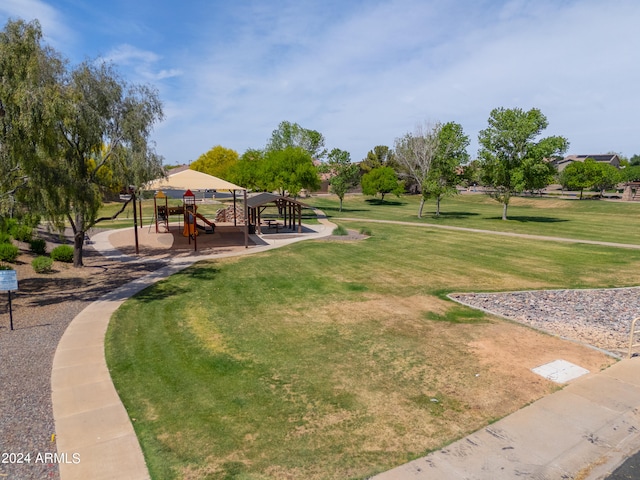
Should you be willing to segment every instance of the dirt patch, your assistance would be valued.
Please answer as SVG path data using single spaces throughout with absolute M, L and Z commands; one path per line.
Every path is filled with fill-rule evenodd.
M 353 230 L 347 230 L 348 233 L 345 235 L 331 235 L 320 238 L 319 240 L 327 241 L 354 241 L 363 240 L 369 238 L 369 236 L 362 234 L 357 231 Z

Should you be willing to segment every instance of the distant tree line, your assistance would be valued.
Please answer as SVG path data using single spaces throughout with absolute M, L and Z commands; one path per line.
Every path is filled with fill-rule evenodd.
M 624 170 L 588 159 L 584 162 L 573 162 L 559 174 L 552 160 L 561 159 L 570 144 L 563 136 L 540 137 L 549 122 L 539 109 L 497 108 L 490 113 L 487 127 L 479 133 L 480 148 L 477 159 L 471 161 L 467 150 L 470 142 L 461 125 L 453 122 L 418 125 L 414 130 L 395 139 L 393 148 L 378 144 L 358 163 L 352 162 L 348 152 L 336 148 L 327 151 L 323 134 L 286 121 L 280 123 L 263 150 L 249 150 L 240 156 L 234 151 L 216 146 L 193 163 L 192 168 L 216 175 L 255 190 L 276 191 L 296 196 L 303 189 L 313 190 L 318 187 L 319 173 L 329 176 L 330 190 L 338 196 L 341 210 L 345 194 L 359 185 L 364 195 L 379 196 L 383 202 L 386 195 L 419 194 L 421 199 L 417 215 L 422 218 L 425 202 L 435 201 L 435 217 L 440 215 L 441 203 L 446 197 L 457 194 L 462 187 L 480 186 L 503 207 L 502 218 L 506 220 L 511 197 L 518 194 L 540 192 L 552 183 L 560 183 L 563 188 L 580 191 L 580 199 L 585 189 L 607 190 L 624 181 L 640 179 L 640 156 L 635 155 L 629 160 L 623 159 Z

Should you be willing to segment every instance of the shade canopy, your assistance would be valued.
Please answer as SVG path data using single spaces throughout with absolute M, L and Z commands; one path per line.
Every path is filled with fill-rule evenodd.
M 169 189 L 180 190 L 216 190 L 233 191 L 238 190 L 243 191 L 246 189 L 232 183 L 211 175 L 194 170 L 186 169 L 173 173 L 170 172 L 166 178 L 157 179 L 145 185 L 144 190 L 165 190 Z

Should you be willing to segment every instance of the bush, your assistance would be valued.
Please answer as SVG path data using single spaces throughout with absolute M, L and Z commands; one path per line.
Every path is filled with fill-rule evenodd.
M 10 232 L 14 239 L 18 241 L 26 242 L 30 242 L 33 237 L 33 228 L 29 226 L 25 225 L 15 225 Z
M 366 227 L 361 227 L 359 231 L 359 232 L 361 235 L 372 236 L 372 232 L 371 232 L 370 228 Z
M 44 256 L 37 256 L 31 263 L 33 268 L 36 273 L 50 273 L 52 270 L 53 261 L 51 258 Z
M 52 250 L 50 255 L 52 259 L 58 261 L 68 263 L 73 263 L 73 247 L 66 245 L 60 245 Z
M 9 245 L 11 242 L 11 237 L 8 233 L 4 232 L 0 232 L 0 244 L 8 243 Z
M 0 222 L 0 230 L 4 233 L 10 233 L 12 229 L 16 227 L 18 223 L 16 219 L 12 218 L 7 218 L 3 217 Z
M 15 245 L 7 243 L 2 243 L 4 244 L 0 244 L 0 261 L 13 262 L 15 261 L 19 254 L 19 249 Z
M 29 242 L 30 246 L 30 250 L 34 253 L 38 255 L 45 255 L 46 253 L 46 242 L 44 239 L 38 238 L 34 238 Z
M 334 235 L 343 236 L 348 235 L 348 232 L 345 227 L 341 226 L 339 226 L 335 228 L 332 233 Z

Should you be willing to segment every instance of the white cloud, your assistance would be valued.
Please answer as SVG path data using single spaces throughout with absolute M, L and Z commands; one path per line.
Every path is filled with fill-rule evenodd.
M 0 4 L 0 18 L 3 17 L 14 20 L 21 19 L 28 21 L 36 19 L 40 22 L 45 40 L 50 44 L 57 48 L 68 41 L 73 35 L 72 31 L 66 24 L 64 19 L 58 11 L 43 1 L 37 0 L 3 0 Z
M 126 44 L 122 44 L 111 50 L 102 59 L 111 62 L 121 68 L 123 67 L 132 71 L 135 77 L 132 81 L 139 81 L 145 83 L 164 80 L 182 75 L 182 71 L 176 68 L 172 69 L 157 69 L 156 65 L 161 62 L 162 57 L 154 52 L 140 49 L 134 46 Z

